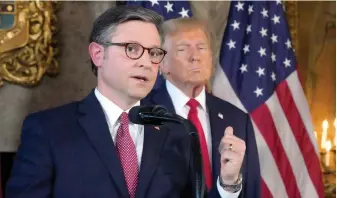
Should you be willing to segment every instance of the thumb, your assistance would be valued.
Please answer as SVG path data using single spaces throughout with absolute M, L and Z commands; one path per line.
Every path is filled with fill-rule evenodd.
M 225 135 L 233 135 L 233 129 L 230 125 L 229 127 L 226 127 L 224 134 Z

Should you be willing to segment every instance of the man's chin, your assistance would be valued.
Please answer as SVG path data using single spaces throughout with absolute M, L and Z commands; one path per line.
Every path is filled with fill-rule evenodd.
M 137 101 L 139 101 L 146 97 L 149 93 L 150 91 L 141 90 L 137 90 L 137 91 L 130 93 L 129 92 L 129 96 L 133 99 Z
M 187 83 L 193 86 L 199 86 L 206 85 L 208 82 L 204 79 L 190 79 Z

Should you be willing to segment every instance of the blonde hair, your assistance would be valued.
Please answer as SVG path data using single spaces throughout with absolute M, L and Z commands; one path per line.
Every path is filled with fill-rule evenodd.
M 210 46 L 210 49 L 212 49 L 211 34 L 209 31 L 209 28 L 206 22 L 202 20 L 194 18 L 178 18 L 174 19 L 168 20 L 163 23 L 163 37 L 165 38 L 168 36 L 173 36 L 182 32 L 187 31 L 192 31 L 196 29 L 200 29 L 204 32 Z M 164 42 L 165 44 L 165 39 Z

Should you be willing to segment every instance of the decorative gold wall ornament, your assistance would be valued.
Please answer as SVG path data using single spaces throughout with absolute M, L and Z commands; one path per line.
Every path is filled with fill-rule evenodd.
M 21 85 L 32 86 L 38 84 L 43 76 L 46 74 L 52 76 L 59 74 L 59 67 L 57 58 L 58 52 L 55 39 L 57 18 L 55 13 L 56 9 L 56 2 L 46 1 L 8 1 L 0 2 L 0 88 L 4 83 L 4 81 Z

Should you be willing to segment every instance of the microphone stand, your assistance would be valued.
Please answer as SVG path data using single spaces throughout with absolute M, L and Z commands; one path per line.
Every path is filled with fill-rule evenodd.
M 194 189 L 193 190 L 193 197 L 198 198 L 204 198 L 205 196 L 205 180 L 203 170 L 202 156 L 201 153 L 199 137 L 196 128 L 191 121 L 188 120 L 181 117 L 181 116 L 177 115 L 171 116 L 173 115 L 167 114 L 162 116 L 158 115 L 154 115 L 151 113 L 139 113 L 139 115 L 146 123 L 147 119 L 149 124 L 151 120 L 153 124 L 153 120 L 158 120 L 158 125 L 162 125 L 164 121 L 165 122 L 173 122 L 178 124 L 182 124 L 186 130 L 189 134 L 191 142 L 191 150 L 190 155 L 192 161 L 194 165 L 194 170 L 193 170 L 195 174 L 193 178 L 195 179 L 193 185 Z
M 192 151 L 190 154 L 191 154 L 191 158 L 193 162 L 195 170 L 193 171 L 195 172 L 194 179 L 195 184 L 193 185 L 195 186 L 194 197 L 199 198 L 204 198 L 205 196 L 205 179 L 203 169 L 202 157 L 201 153 L 199 137 L 196 129 L 194 125 L 189 120 L 185 120 L 183 124 L 185 128 L 189 133 L 191 143 L 191 147 Z

